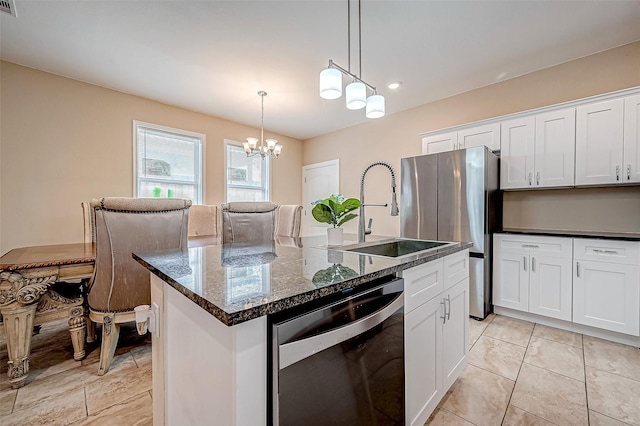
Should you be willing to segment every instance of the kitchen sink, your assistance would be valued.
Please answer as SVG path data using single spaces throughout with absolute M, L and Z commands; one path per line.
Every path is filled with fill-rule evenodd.
M 376 242 L 362 243 L 356 245 L 343 247 L 342 251 L 389 257 L 400 257 L 439 248 L 447 245 L 451 245 L 456 243 L 424 240 L 404 239 L 394 239 Z

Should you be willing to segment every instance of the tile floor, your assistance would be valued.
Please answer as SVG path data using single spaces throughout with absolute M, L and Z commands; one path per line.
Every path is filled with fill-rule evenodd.
M 640 425 L 640 349 L 501 316 L 492 315 L 482 322 L 470 320 L 470 353 L 469 366 L 447 394 L 429 420 L 428 425 Z M 88 345 L 86 359 L 80 362 L 71 360 L 72 349 L 65 320 L 43 325 L 41 333 L 33 337 L 30 375 L 26 386 L 18 390 L 10 390 L 6 378 L 7 353 L 4 338 L 0 335 L 0 422 L 1 426 L 18 425 L 66 424 L 79 425 L 151 425 L 151 346 L 149 336 L 138 336 L 133 326 L 122 325 L 121 341 L 110 371 L 103 377 L 96 376 L 99 347 L 96 343 Z
M 491 315 L 482 322 L 470 320 L 470 347 L 469 366 L 445 396 L 426 424 L 430 425 L 617 425 L 640 425 L 640 349 L 553 328 L 500 316 Z

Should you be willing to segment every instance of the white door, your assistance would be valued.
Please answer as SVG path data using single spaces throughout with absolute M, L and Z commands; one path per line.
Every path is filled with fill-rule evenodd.
M 574 262 L 573 299 L 573 322 L 636 336 L 640 336 L 640 298 L 639 293 L 640 279 L 639 266 L 633 265 L 578 260 Z
M 500 150 L 500 122 L 466 129 L 458 131 L 458 149 L 469 148 L 477 146 L 485 146 L 494 151 Z
M 562 258 L 548 257 L 532 255 L 531 259 L 529 305 L 529 312 L 568 321 L 572 320 L 572 260 L 569 258 Z
M 456 149 L 458 145 L 457 132 L 451 132 L 447 133 L 439 134 L 422 138 L 422 154 L 429 154 L 450 151 Z
M 447 317 L 443 327 L 442 339 L 443 339 L 442 347 L 443 353 L 442 357 L 443 369 L 443 389 L 448 389 L 462 372 L 468 363 L 468 351 L 469 345 L 468 338 L 469 318 L 467 314 L 469 305 L 469 278 L 466 278 L 447 291 L 443 293 L 446 300 Z
M 303 185 L 302 204 L 303 208 L 301 226 L 301 236 L 325 235 L 328 224 L 321 224 L 314 219 L 311 213 L 312 207 L 311 202 L 328 197 L 333 194 L 339 194 L 339 159 L 303 166 Z
M 534 117 L 525 117 L 507 121 L 501 123 L 501 159 L 500 163 L 501 167 L 500 185 L 501 189 L 509 189 L 528 188 L 533 186 L 534 152 Z
M 535 187 L 574 186 L 575 145 L 575 108 L 561 110 L 542 114 L 535 116 Z
M 494 261 L 493 303 L 494 305 L 518 310 L 528 312 L 529 296 L 529 255 L 497 252 Z
M 613 184 L 622 182 L 623 172 L 623 99 L 615 99 L 577 107 L 576 112 L 576 185 Z
M 405 315 L 405 378 L 406 424 L 423 426 L 443 395 L 441 367 L 442 359 L 442 330 L 444 311 L 444 306 L 441 298 L 436 297 Z
M 623 182 L 640 182 L 640 95 L 625 98 L 624 113 L 624 164 Z

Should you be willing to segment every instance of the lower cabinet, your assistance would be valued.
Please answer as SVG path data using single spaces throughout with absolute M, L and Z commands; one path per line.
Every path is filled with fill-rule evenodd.
M 570 321 L 572 316 L 572 238 L 526 236 L 505 234 L 494 234 L 494 262 L 493 305 Z
M 440 274 L 447 283 L 445 271 L 456 270 L 455 277 L 462 277 L 459 281 L 423 303 L 406 312 L 405 317 L 405 367 L 406 423 L 412 425 L 423 425 L 457 377 L 462 373 L 468 362 L 469 281 L 468 272 L 468 250 L 428 263 L 430 267 L 421 269 L 433 277 L 433 268 L 440 269 Z M 407 290 L 407 274 L 410 281 L 421 279 L 413 274 L 415 267 L 403 273 Z M 462 272 L 459 267 L 447 267 L 453 265 L 460 265 L 462 257 L 466 257 L 466 273 Z M 433 283 L 431 278 L 425 283 Z
M 575 250 L 573 289 L 574 306 L 573 315 L 573 322 L 617 332 L 636 336 L 640 336 L 640 267 L 638 263 L 640 256 L 639 243 L 620 241 L 612 241 L 575 239 Z

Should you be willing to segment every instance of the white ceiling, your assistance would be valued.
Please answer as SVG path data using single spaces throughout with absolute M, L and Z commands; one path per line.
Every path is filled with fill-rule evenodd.
M 336 1 L 141 1 L 16 1 L 17 18 L 1 12 L 0 57 L 4 60 L 258 127 L 260 123 L 260 90 L 265 90 L 265 129 L 301 139 L 305 139 L 366 121 L 363 111 L 347 111 L 343 100 L 322 100 L 318 95 L 318 75 L 331 58 L 340 66 L 347 68 L 347 1 Z M 389 114 L 628 43 L 640 39 L 640 1 L 385 1 L 363 0 L 362 5 L 362 78 L 385 96 Z M 357 27 L 352 23 L 352 71 L 357 71 Z M 386 83 L 399 79 L 404 83 L 398 91 L 387 90 Z

